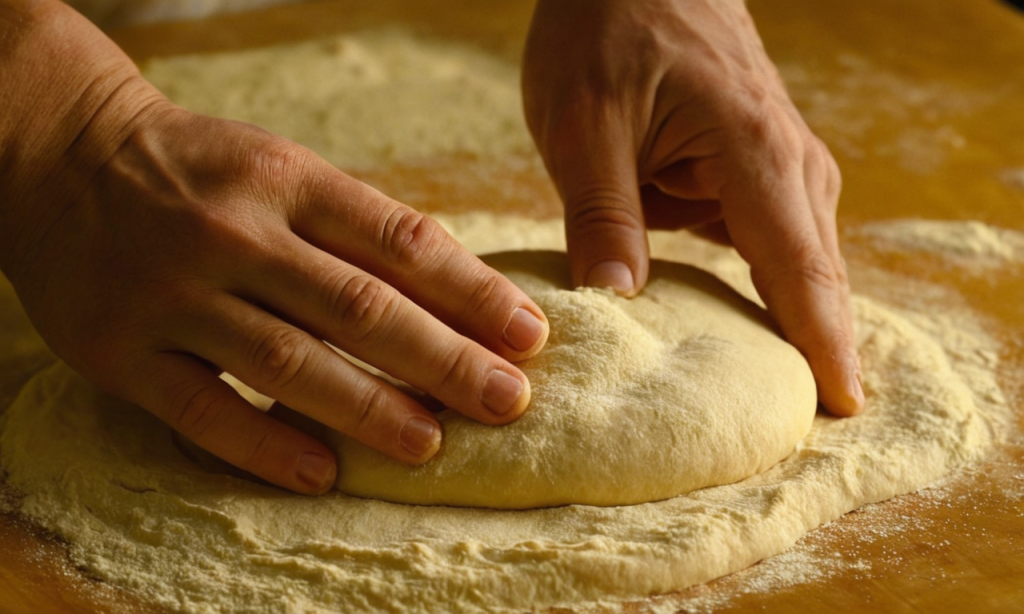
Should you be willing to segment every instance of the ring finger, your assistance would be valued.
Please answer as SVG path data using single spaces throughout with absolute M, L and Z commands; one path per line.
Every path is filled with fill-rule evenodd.
M 503 424 L 512 421 L 525 410 L 529 400 L 529 382 L 518 368 L 475 342 L 457 333 L 386 283 L 300 240 L 281 243 L 277 252 L 259 266 L 260 278 L 249 285 L 258 302 L 301 328 L 394 377 L 438 399 L 447 406 L 484 423 Z
M 310 417 L 396 459 L 415 464 L 427 461 L 440 448 L 441 428 L 431 413 L 389 384 L 361 369 L 339 355 L 318 339 L 251 304 L 225 293 L 217 293 L 206 302 L 203 315 L 187 323 L 182 350 L 200 356 L 236 377 L 259 392 L 284 403 Z

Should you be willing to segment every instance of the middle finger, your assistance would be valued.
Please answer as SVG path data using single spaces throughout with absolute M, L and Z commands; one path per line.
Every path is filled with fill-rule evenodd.
M 471 340 L 457 333 L 383 281 L 293 236 L 278 242 L 278 251 L 259 266 L 259 279 L 251 279 L 245 294 L 288 321 L 388 374 L 429 394 L 455 410 L 486 424 L 504 424 L 517 418 L 526 408 L 530 395 L 528 379 L 515 366 Z

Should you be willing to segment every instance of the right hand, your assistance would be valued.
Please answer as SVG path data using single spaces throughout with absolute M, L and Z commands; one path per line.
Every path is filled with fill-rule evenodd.
M 801 117 L 764 48 L 743 0 L 538 0 L 526 47 L 522 82 L 527 122 L 565 206 L 567 245 L 574 283 L 612 288 L 629 297 L 641 292 L 648 275 L 647 228 L 713 227 L 751 266 L 752 282 L 789 342 L 804 354 L 815 377 L 821 403 L 836 416 L 860 413 L 864 404 L 846 268 L 840 250 L 835 218 L 842 178 L 834 158 Z
M 432 414 L 408 396 L 333 352 L 322 339 L 483 423 L 504 425 L 521 415 L 529 401 L 529 381 L 511 362 L 537 353 L 547 337 L 547 324 L 540 309 L 519 289 L 456 243 L 437 223 L 336 170 L 308 150 L 249 125 L 194 115 L 171 104 L 141 79 L 128 59 L 85 20 L 57 1 L 29 15 L 37 30 L 20 38 L 33 45 L 68 46 L 67 35 L 82 43 L 77 65 L 86 75 L 57 84 L 80 102 L 49 119 L 59 125 L 84 117 L 74 139 L 64 140 L 8 130 L 18 158 L 0 169 L 1 263 L 34 324 L 56 354 L 103 388 L 146 408 L 209 452 L 270 482 L 301 493 L 322 493 L 333 484 L 337 461 L 325 444 L 253 408 L 217 376 L 226 370 L 261 393 L 401 461 L 426 462 L 440 446 L 441 427 Z M 11 108 L 49 111 L 17 99 Z M 82 116 L 82 104 L 95 111 Z

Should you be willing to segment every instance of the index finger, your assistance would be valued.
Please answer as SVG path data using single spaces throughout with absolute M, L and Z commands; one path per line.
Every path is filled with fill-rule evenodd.
M 780 164 L 763 164 L 748 171 L 746 179 L 722 188 L 723 216 L 736 248 L 751 265 L 751 274 L 756 288 L 786 337 L 807 359 L 818 386 L 819 401 L 834 415 L 852 415 L 860 412 L 864 404 L 859 362 L 856 354 L 848 285 L 841 260 L 831 253 L 832 238 L 822 235 L 821 223 L 834 225 L 835 204 L 817 190 L 809 190 L 801 163 L 793 163 L 790 151 L 790 158 L 774 157 Z
M 309 206 L 291 220 L 293 230 L 310 243 L 380 278 L 449 326 L 504 358 L 515 361 L 531 357 L 542 348 L 548 334 L 548 323 L 541 309 L 523 292 L 502 275 L 485 264 L 456 241 L 435 220 L 389 198 L 368 186 L 337 172 L 331 180 L 321 183 L 310 199 Z

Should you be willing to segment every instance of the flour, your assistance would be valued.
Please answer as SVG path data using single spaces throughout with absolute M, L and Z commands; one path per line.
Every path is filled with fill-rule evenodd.
M 853 159 L 869 156 L 890 159 L 901 168 L 917 174 L 927 174 L 938 170 L 953 153 L 967 146 L 967 140 L 949 122 L 962 114 L 983 112 L 996 96 L 991 92 L 973 90 L 954 84 L 922 79 L 887 69 L 860 55 L 844 53 L 829 61 L 836 63 L 832 70 L 822 70 L 811 64 L 780 64 L 778 68 L 794 101 L 809 124 L 834 149 Z M 884 127 L 889 123 L 899 127 L 895 131 Z M 871 106 L 863 104 L 864 100 L 872 100 Z
M 726 285 L 699 269 L 659 260 L 651 261 L 648 282 L 640 296 L 627 300 L 606 289 L 570 289 L 568 260 L 563 252 L 517 250 L 484 257 L 484 261 L 514 282 L 544 311 L 552 330 L 542 353 L 518 364 L 533 388 L 529 411 L 515 422 L 496 430 L 449 409 L 436 414 L 444 429 L 444 444 L 433 460 L 413 468 L 335 432 L 322 437 L 339 452 L 338 489 L 349 494 L 400 503 L 522 509 L 572 504 L 627 505 L 666 499 L 709 486 L 732 483 L 765 470 L 790 455 L 809 430 L 818 404 L 814 380 L 805 358 L 777 335 L 765 311 L 746 301 Z
M 905 251 L 951 259 L 968 260 L 970 264 L 999 267 L 1012 263 L 1024 255 L 1024 241 L 1018 233 L 989 226 L 976 221 L 897 220 L 865 224 L 859 227 L 855 234 L 900 248 Z
M 1007 409 L 993 389 L 992 371 L 965 377 L 956 371 L 966 347 L 949 356 L 928 333 L 870 299 L 855 299 L 859 348 L 865 364 L 866 413 L 850 420 L 819 415 L 799 451 L 766 472 L 733 485 L 706 489 L 662 502 L 613 508 L 578 506 L 515 512 L 406 506 L 333 495 L 317 499 L 287 496 L 274 489 L 203 471 L 188 460 L 174 444 L 168 428 L 144 413 L 102 395 L 59 364 L 35 378 L 5 416 L 0 448 L 10 484 L 24 493 L 21 511 L 70 539 L 73 558 L 92 572 L 174 610 L 202 613 L 216 604 L 229 611 L 348 610 L 372 606 L 421 611 L 486 611 L 618 601 L 681 589 L 739 569 L 786 549 L 808 530 L 867 503 L 921 488 L 976 457 L 991 443 L 990 420 Z M 972 355 L 992 359 L 992 343 L 980 337 Z M 808 559 L 791 555 L 790 571 L 807 568 Z M 952 338 L 956 334 L 940 321 L 933 331 Z M 806 581 L 820 576 L 790 573 L 790 582 Z
M 1024 191 L 1024 168 L 1018 167 L 1006 169 L 1000 173 L 1000 179 L 1008 186 L 1016 190 Z
M 452 155 L 489 161 L 511 155 L 536 158 L 521 110 L 517 71 L 515 66 L 463 45 L 419 39 L 397 29 L 347 35 L 339 38 L 233 53 L 154 59 L 145 67 L 144 76 L 174 102 L 199 113 L 249 122 L 310 147 L 334 165 L 347 169 Z
M 861 295 L 854 298 L 858 346 L 863 360 L 867 408 L 863 415 L 845 420 L 819 415 L 797 451 L 767 471 L 743 481 L 653 503 L 607 508 L 578 505 L 521 512 L 399 505 L 333 494 L 318 498 L 297 497 L 266 486 L 203 470 L 182 453 L 167 427 L 144 412 L 101 394 L 59 362 L 35 377 L 0 420 L 0 462 L 9 486 L 21 492 L 13 507 L 68 540 L 71 559 L 89 573 L 175 611 L 319 612 L 375 610 L 485 612 L 561 606 L 583 608 L 640 599 L 693 586 L 771 558 L 746 572 L 737 594 L 827 578 L 831 573 L 870 574 L 872 567 L 805 544 L 785 552 L 809 531 L 864 505 L 923 488 L 983 455 L 1004 434 L 1009 409 L 995 378 L 1000 348 L 966 312 L 937 317 L 931 310 L 896 309 Z M 439 156 L 492 160 L 532 156 L 520 115 L 515 68 L 469 48 L 421 40 L 399 32 L 377 32 L 277 49 L 153 62 L 145 74 L 178 101 L 196 110 L 253 121 L 305 143 L 341 167 L 370 167 Z M 443 217 L 442 222 L 475 251 L 564 247 L 561 222 L 484 214 Z M 651 233 L 652 252 L 660 258 L 697 264 L 753 299 L 748 267 L 731 250 L 680 234 Z M 656 610 L 711 611 L 729 597 L 728 592 L 691 599 L 663 598 L 644 606 Z M 987 233 L 954 224 L 931 229 L 939 239 L 934 253 L 945 254 L 961 232 Z M 980 249 L 996 258 L 1020 258 L 1016 251 Z M 915 234 L 913 223 L 894 235 Z

